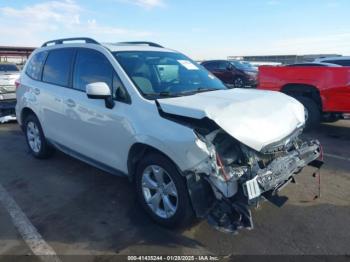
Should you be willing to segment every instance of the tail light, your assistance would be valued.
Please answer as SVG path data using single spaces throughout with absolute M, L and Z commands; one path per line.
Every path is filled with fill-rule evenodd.
M 20 78 L 19 78 L 15 80 L 15 85 L 17 90 L 20 86 Z

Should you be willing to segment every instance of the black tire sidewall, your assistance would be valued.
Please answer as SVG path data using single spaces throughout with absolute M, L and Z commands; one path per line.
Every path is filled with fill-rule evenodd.
M 189 223 L 193 216 L 193 211 L 192 207 L 190 203 L 189 195 L 185 179 L 179 172 L 174 164 L 166 157 L 160 154 L 150 154 L 144 157 L 139 163 L 137 167 L 135 176 L 136 188 L 138 199 L 142 206 L 151 217 L 155 221 L 160 224 L 167 227 L 173 227 L 184 226 Z M 176 187 L 178 195 L 178 204 L 177 209 L 175 213 L 172 217 L 167 219 L 157 216 L 149 207 L 143 195 L 142 184 L 142 174 L 146 167 L 151 165 L 157 165 L 161 167 L 166 171 L 173 181 Z
M 301 103 L 303 104 L 308 113 L 308 119 L 306 120 L 306 124 L 305 129 L 307 130 L 311 130 L 315 128 L 320 125 L 321 119 L 321 112 L 317 105 L 312 99 L 305 97 L 297 97 L 296 99 Z

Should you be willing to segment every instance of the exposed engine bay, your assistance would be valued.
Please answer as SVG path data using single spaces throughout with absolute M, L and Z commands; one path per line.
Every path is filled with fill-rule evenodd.
M 255 137 L 242 135 L 247 127 L 239 129 L 239 123 L 231 123 L 229 126 L 224 118 L 215 121 L 209 117 L 197 118 L 174 114 L 169 106 L 168 113 L 163 109 L 163 105 L 157 102 L 158 110 L 161 116 L 167 119 L 189 127 L 193 130 L 197 138 L 196 145 L 204 152 L 207 157 L 190 169 L 183 172 L 187 180 L 187 184 L 193 207 L 198 217 L 207 218 L 209 223 L 221 231 L 235 233 L 241 228 L 253 229 L 253 221 L 250 208 L 258 206 L 260 202 L 267 200 L 276 204 L 277 193 L 290 182 L 294 182 L 294 178 L 307 164 L 319 170 L 323 163 L 320 159 L 322 149 L 320 143 L 316 140 L 304 140 L 300 138 L 305 122 L 299 122 L 291 133 L 279 141 L 266 144 L 260 147 L 258 143 L 251 143 Z M 235 138 L 234 134 L 238 131 L 244 139 L 240 141 Z M 226 132 L 218 123 L 224 124 L 231 133 Z M 267 132 L 266 126 L 264 130 L 265 137 L 271 137 Z M 259 133 L 258 129 L 253 133 Z M 255 149 L 248 144 L 254 145 Z M 250 135 L 252 130 L 248 130 Z
M 196 183 L 206 183 L 210 186 L 205 190 L 213 192 L 214 198 L 208 202 L 206 206 L 201 203 L 198 211 L 200 215 L 208 218 L 209 223 L 219 230 L 227 232 L 237 232 L 238 229 L 244 228 L 253 229 L 253 222 L 250 209 L 251 206 L 257 206 L 261 201 L 268 200 L 287 184 L 294 180 L 294 176 L 299 172 L 307 165 L 313 165 L 319 168 L 323 163 L 312 163 L 319 158 L 321 152 L 320 143 L 316 140 L 304 141 L 299 137 L 302 130 L 299 129 L 289 136 L 281 141 L 265 147 L 260 153 L 246 146 L 233 138 L 221 129 L 217 129 L 206 134 L 200 134 L 197 129 L 198 142 L 200 146 L 208 151 L 208 158 L 193 169 L 188 172 L 189 177 L 187 181 L 191 195 L 196 194 L 192 189 L 196 190 Z M 206 197 L 202 196 L 201 201 Z M 192 204 L 196 207 L 196 202 Z

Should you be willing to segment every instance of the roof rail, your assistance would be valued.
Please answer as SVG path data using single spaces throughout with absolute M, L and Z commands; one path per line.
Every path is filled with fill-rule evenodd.
M 129 42 L 119 42 L 115 44 L 119 45 L 117 44 L 124 45 L 147 45 L 153 47 L 155 47 L 164 48 L 164 47 L 158 44 L 153 42 L 143 41 L 133 41 Z
M 97 41 L 91 38 L 83 37 L 78 37 L 74 38 L 66 38 L 53 40 L 45 42 L 41 47 L 45 47 L 50 45 L 51 44 L 55 45 L 60 44 L 64 44 L 64 42 L 75 41 L 85 41 L 85 43 L 87 43 L 100 44 Z

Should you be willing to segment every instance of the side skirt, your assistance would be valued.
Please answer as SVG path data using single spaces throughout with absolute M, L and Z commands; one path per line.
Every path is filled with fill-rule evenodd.
M 120 176 L 124 176 L 128 177 L 128 174 L 125 173 L 119 170 L 109 166 L 96 160 L 86 156 L 59 143 L 52 140 L 49 140 L 50 144 L 52 145 L 59 150 L 72 157 L 80 160 L 88 164 L 104 171 L 113 175 Z

